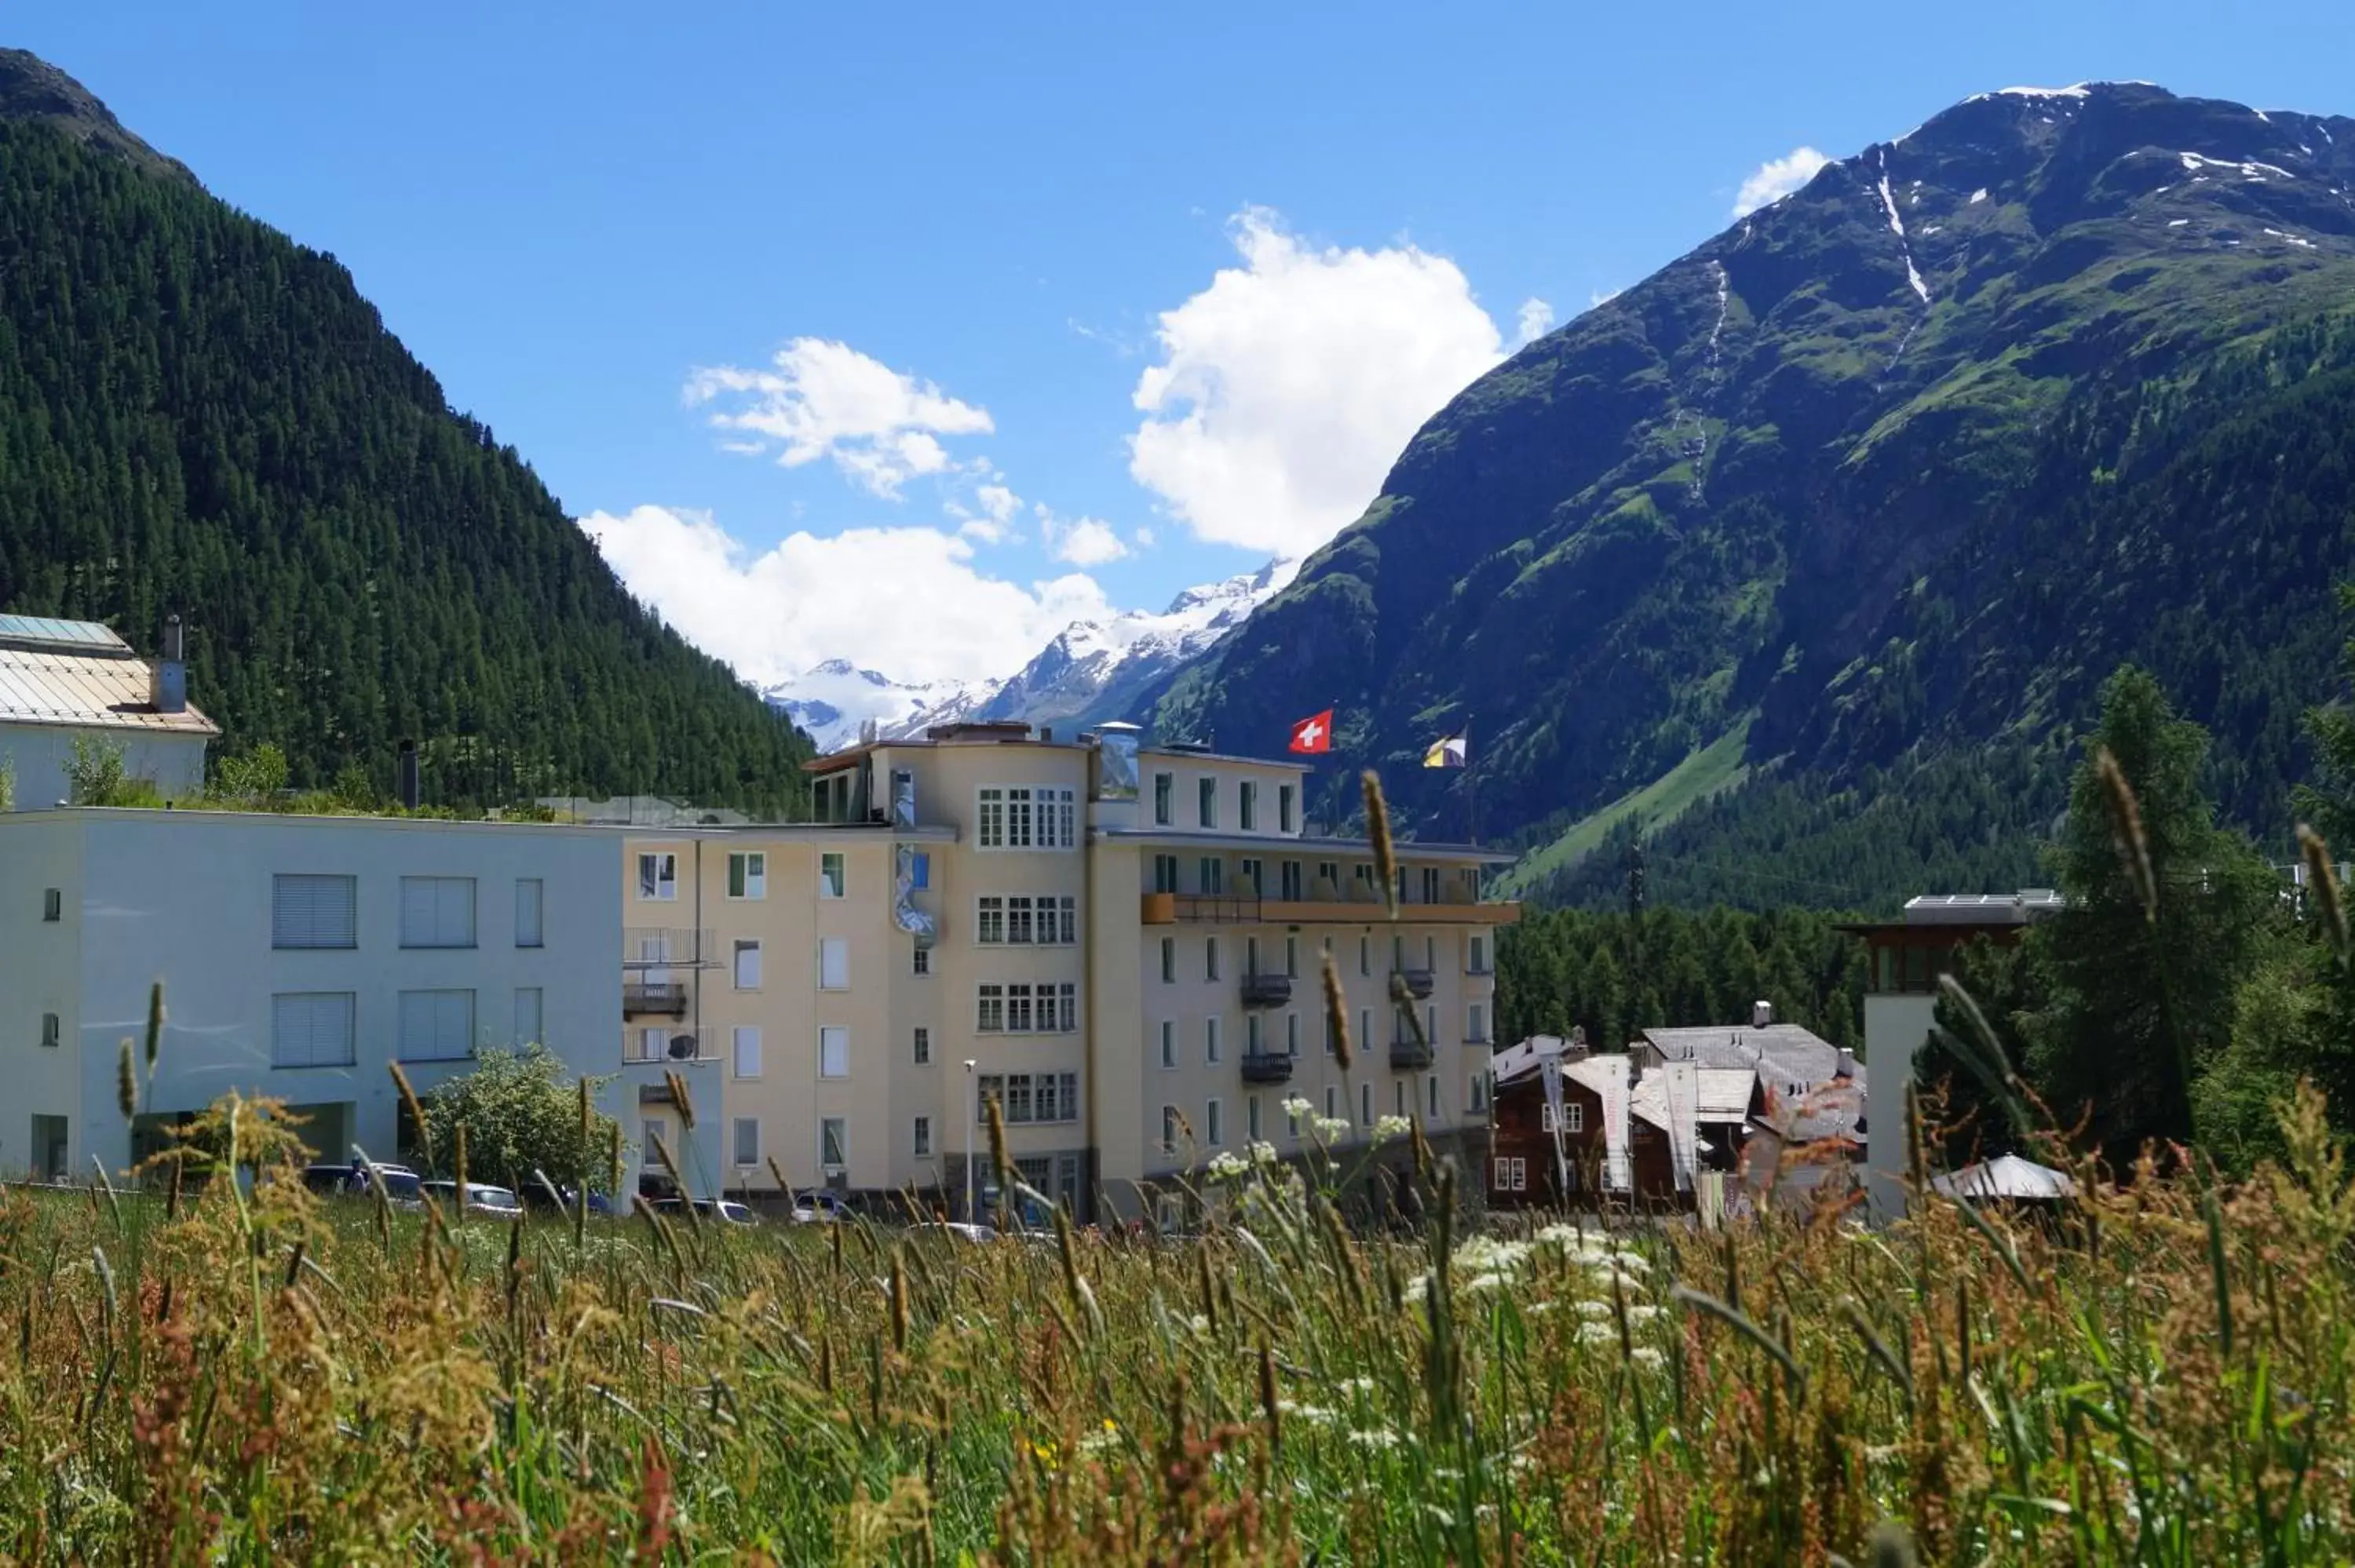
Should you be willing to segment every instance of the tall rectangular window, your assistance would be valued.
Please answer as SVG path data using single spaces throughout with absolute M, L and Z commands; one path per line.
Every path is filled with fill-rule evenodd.
M 1246 1040 L 1246 1055 L 1256 1057 L 1263 1054 L 1263 1015 L 1255 1011 L 1246 1014 L 1247 1035 Z
M 1485 1004 L 1477 1002 L 1468 1004 L 1465 1043 L 1476 1044 L 1488 1043 L 1487 1028 Z
M 1153 858 L 1154 884 L 1153 890 L 1156 893 L 1174 894 L 1178 891 L 1178 859 L 1175 854 L 1156 853 Z
M 1480 975 L 1487 972 L 1486 937 L 1477 934 L 1467 937 L 1466 971 L 1471 974 Z
M 1407 1112 L 1408 1086 L 1404 1079 L 1394 1080 L 1394 1115 L 1403 1118 Z
M 1426 1114 L 1429 1118 L 1437 1119 L 1441 1115 L 1440 1078 L 1435 1073 L 1427 1076 L 1427 1097 Z
M 1176 1040 L 1176 1023 L 1172 1021 L 1163 1021 L 1160 1025 L 1160 1052 L 1161 1066 L 1166 1069 L 1175 1069 L 1178 1065 L 1178 1049 Z
M 1285 952 L 1284 973 L 1286 979 L 1299 979 L 1299 940 L 1296 935 L 1287 935 L 1285 938 Z
M 1255 976 L 1261 972 L 1259 938 L 1255 936 L 1250 936 L 1245 938 L 1245 975 Z
M 1006 899 L 1001 895 L 986 895 L 976 898 L 975 940 L 979 945 L 997 945 L 1005 943 L 1007 933 Z
M 1324 1097 L 1324 1120 L 1330 1121 L 1337 1119 L 1337 1090 L 1335 1086 L 1327 1086 Z
M 1299 1056 L 1299 1015 L 1295 1012 L 1288 1012 L 1285 1017 L 1286 1030 L 1286 1055 L 1294 1057 Z
M 637 897 L 645 901 L 675 901 L 677 895 L 676 853 L 669 852 L 645 852 L 638 855 Z
M 981 849 L 1000 849 L 1006 847 L 1006 791 L 1002 789 L 984 788 L 977 791 L 976 824 L 976 846 Z
M 1030 897 L 1018 895 L 1007 898 L 1007 935 L 1009 945 L 1032 945 L 1037 938 L 1033 921 L 1033 901 Z
M 1250 1141 L 1256 1143 L 1262 1139 L 1262 1108 L 1261 1097 L 1255 1094 L 1246 1097 L 1247 1118 L 1247 1135 Z
M 1165 1154 L 1176 1154 L 1180 1143 L 1180 1114 L 1176 1107 L 1165 1105 L 1162 1111 L 1162 1150 Z
M 1246 779 L 1239 783 L 1239 829 L 1249 833 L 1256 831 L 1257 782 Z
M 474 1047 L 474 993 L 468 990 L 401 991 L 398 998 L 399 1054 L 403 1061 L 437 1061 L 464 1059 Z
M 1439 868 L 1431 866 L 1423 867 L 1421 876 L 1423 895 L 1422 901 L 1426 904 L 1438 904 L 1441 900 L 1440 891 L 1442 874 Z
M 820 1075 L 828 1078 L 840 1078 L 848 1076 L 848 1030 L 843 1027 L 826 1026 L 819 1029 Z
M 1216 1148 L 1224 1146 L 1222 1103 L 1214 1098 L 1208 1101 L 1206 1107 L 1206 1142 L 1209 1147 Z
M 1294 832 L 1295 786 L 1287 783 L 1278 785 L 1278 832 L 1288 835 Z
M 63 889 L 51 887 L 44 890 L 42 919 L 44 923 L 58 923 L 62 920 L 63 904 Z
M 543 912 L 544 901 L 544 883 L 539 878 L 518 878 L 516 885 L 516 914 L 515 946 L 523 948 L 538 948 L 544 945 Z
M 840 991 L 848 989 L 848 946 L 847 938 L 825 938 L 819 941 L 819 985 L 821 990 Z
M 1223 895 L 1223 863 L 1220 856 L 1200 856 L 1199 863 L 1199 888 L 1201 895 L 1217 896 Z
M 1217 782 L 1214 777 L 1199 779 L 1198 785 L 1198 825 L 1207 829 L 1217 827 Z
M 1361 934 L 1359 944 L 1359 969 L 1361 977 L 1370 975 L 1370 949 L 1369 938 Z
M 1078 1032 L 1079 1022 L 1076 1003 L 1076 982 L 1060 982 L 1055 989 L 1056 1017 L 1055 1027 L 1058 1032 L 1067 1033 Z M 1041 1006 L 1046 1005 L 1042 998 Z
M 1028 983 L 1016 982 L 1006 985 L 1006 1026 L 1008 1033 L 1027 1033 L 1033 1031 L 1032 988 Z
M 820 856 L 819 895 L 822 899 L 840 899 L 846 896 L 847 874 L 844 854 L 840 853 L 822 853 Z
M 916 851 L 911 853 L 910 859 L 910 878 L 911 890 L 918 891 L 930 890 L 930 851 Z
M 1281 863 L 1279 898 L 1285 902 L 1300 902 L 1305 898 L 1302 862 L 1288 860 Z
M 1362 1049 L 1371 1052 L 1376 1045 L 1371 1030 L 1371 1009 L 1361 1008 L 1359 1019 L 1358 1037 Z
M 727 880 L 727 897 L 757 902 L 765 898 L 765 852 L 731 852 L 728 857 Z
M 1006 1002 L 1005 987 L 1001 984 L 984 984 L 977 987 L 976 1033 L 1002 1033 L 1006 1027 Z
M 272 1065 L 277 1068 L 353 1065 L 355 994 L 348 992 L 278 993 L 272 998 Z M 44 1044 L 56 1045 L 55 1014 L 45 1015 Z
M 914 1065 L 921 1066 L 932 1065 L 932 1042 L 929 1026 L 915 1026 L 912 1034 L 912 1052 Z
M 1206 938 L 1205 953 L 1206 960 L 1206 979 L 1212 982 L 1220 980 L 1220 964 L 1218 938 L 1211 937 Z
M 820 1149 L 821 1165 L 829 1173 L 838 1173 L 847 1164 L 847 1123 L 844 1118 L 831 1117 L 823 1118 L 820 1128 Z
M 733 1163 L 740 1168 L 752 1168 L 760 1165 L 760 1122 L 756 1118 L 735 1118 L 733 1121 Z
M 1213 1016 L 1206 1021 L 1206 1061 L 1212 1065 L 1218 1064 L 1221 1058 L 1220 1020 Z
M 1154 824 L 1161 826 L 1168 826 L 1174 823 L 1174 775 L 1167 772 L 1159 772 L 1155 775 L 1154 789 Z
M 735 989 L 741 991 L 758 991 L 762 984 L 762 946 L 758 940 L 737 939 L 733 944 L 733 981 Z
M 351 948 L 357 946 L 357 878 L 349 875 L 320 874 L 280 874 L 272 877 L 272 947 L 278 948 Z M 57 901 L 61 916 L 61 895 L 49 889 L 49 897 Z
M 400 945 L 405 948 L 464 948 L 475 947 L 474 878 L 449 876 L 407 876 L 400 878 Z
M 762 1035 L 759 1026 L 736 1026 L 732 1032 L 733 1074 L 740 1079 L 760 1078 L 762 1072 Z
M 916 1158 L 929 1158 L 932 1153 L 932 1119 L 929 1116 L 920 1115 L 912 1118 L 912 1152 Z
M 1263 879 L 1263 863 L 1256 858 L 1245 857 L 1239 863 L 1238 893 L 1243 896 L 1263 897 L 1265 893 Z
M 1474 1112 L 1484 1112 L 1487 1107 L 1487 1075 L 1484 1072 L 1470 1075 L 1467 1083 L 1467 1108 Z
M 1176 942 L 1173 937 L 1165 937 L 1160 939 L 1161 980 L 1166 983 L 1174 983 L 1176 973 Z
M 1370 1127 L 1374 1123 L 1373 1087 L 1369 1082 L 1360 1084 L 1359 1122 L 1362 1126 Z
M 917 976 L 929 976 L 931 972 L 931 948 L 922 945 L 915 945 L 911 950 L 911 972 Z
M 1583 1102 L 1573 1100 L 1565 1104 L 1565 1132 L 1572 1134 L 1582 1134 L 1583 1130 Z
M 41 1017 L 40 1036 L 39 1043 L 43 1048 L 56 1049 L 61 1046 L 61 1022 L 59 1015 L 54 1012 L 44 1012 Z
M 518 1045 L 546 1043 L 543 1030 L 544 1013 L 544 991 L 538 987 L 517 988 L 514 994 L 514 1038 Z

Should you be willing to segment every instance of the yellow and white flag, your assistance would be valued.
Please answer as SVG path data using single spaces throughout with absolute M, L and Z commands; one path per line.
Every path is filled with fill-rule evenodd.
M 1468 760 L 1468 734 L 1442 738 L 1432 745 L 1426 752 L 1423 764 L 1426 768 L 1465 768 Z

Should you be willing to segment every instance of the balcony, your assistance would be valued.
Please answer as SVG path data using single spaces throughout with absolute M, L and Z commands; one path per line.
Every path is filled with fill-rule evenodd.
M 716 932 L 707 928 L 632 928 L 624 929 L 621 964 L 626 969 L 695 969 L 717 966 L 720 948 Z
M 1287 1083 L 1292 1076 L 1293 1060 L 1287 1054 L 1263 1053 L 1245 1053 L 1240 1059 L 1241 1077 L 1246 1084 L 1271 1085 Z
M 1428 1000 L 1433 992 L 1434 985 L 1433 971 L 1427 968 L 1401 968 L 1393 971 L 1395 978 L 1402 982 L 1409 994 L 1418 1001 Z
M 1284 1006 L 1292 1000 L 1293 982 L 1287 976 L 1254 973 L 1244 976 L 1241 982 L 1241 1001 L 1246 1009 L 1265 1009 Z
M 687 988 L 684 983 L 674 981 L 645 982 L 631 980 L 623 985 L 623 1010 L 625 1017 L 645 1016 L 684 1017 L 688 1008 Z
M 634 1032 L 624 1043 L 623 1059 L 626 1064 L 640 1065 L 685 1065 L 719 1060 L 718 1030 L 710 1025 L 667 1030 Z
M 1433 1057 L 1429 1042 L 1419 1041 L 1411 1036 L 1401 1039 L 1393 1039 L 1389 1053 L 1390 1065 L 1393 1071 L 1421 1071 L 1428 1069 L 1433 1065 Z
M 1205 895 L 1160 892 L 1141 895 L 1140 920 L 1146 926 L 1166 926 L 1175 924 L 1373 926 L 1387 923 L 1390 915 L 1378 893 L 1358 897 L 1333 896 L 1332 885 L 1320 880 L 1312 885 L 1310 897 L 1301 900 L 1274 899 L 1248 895 Z M 1478 902 L 1449 897 L 1438 903 L 1403 902 L 1398 907 L 1397 920 L 1406 926 L 1495 927 L 1517 923 L 1523 906 L 1518 902 Z

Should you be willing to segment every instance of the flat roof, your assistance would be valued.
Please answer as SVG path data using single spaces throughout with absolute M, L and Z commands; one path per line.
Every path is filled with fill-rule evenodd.
M 1156 827 L 1142 829 L 1095 829 L 1095 837 L 1105 842 L 1143 847 L 1164 844 L 1176 848 L 1213 848 L 1280 852 L 1305 859 L 1355 855 L 1372 857 L 1371 840 L 1296 836 L 1266 836 Z M 1517 856 L 1476 845 L 1399 839 L 1393 842 L 1398 860 L 1439 859 L 1493 864 L 1509 864 Z
M 365 813 L 282 812 L 201 807 L 117 807 L 69 806 L 0 813 L 0 832 L 11 824 L 72 822 L 92 825 L 122 821 L 155 821 L 197 826 L 235 823 L 266 823 L 311 830 L 336 827 L 365 827 L 407 832 L 435 831 L 528 832 L 579 836 L 611 834 L 614 830 L 599 826 L 513 819 L 458 819 L 424 816 L 408 817 Z
M 826 773 L 837 771 L 874 752 L 897 747 L 933 747 L 944 746 L 1030 746 L 1059 749 L 1093 750 L 1088 737 L 1096 732 L 1080 731 L 1071 738 L 1041 738 L 1036 725 L 1020 733 L 1010 721 L 1003 726 L 978 722 L 966 732 L 938 737 L 928 736 L 863 742 L 812 758 L 802 766 L 805 772 Z M 1281 769 L 1305 774 L 1313 770 L 1313 765 L 1300 758 L 1260 757 L 1161 744 L 1138 746 L 1139 759 L 1148 757 L 1198 762 L 1211 762 Z

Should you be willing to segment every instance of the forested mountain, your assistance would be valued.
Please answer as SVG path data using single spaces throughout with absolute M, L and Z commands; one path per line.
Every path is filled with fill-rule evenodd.
M 2299 715 L 2334 693 L 2335 581 L 2355 568 L 2355 122 L 2183 98 L 2138 83 L 1982 94 L 1849 160 L 1513 358 L 1460 395 L 1412 440 L 1369 508 L 1243 628 L 1178 677 L 1152 716 L 1162 732 L 1266 736 L 1341 693 L 1343 762 L 1377 765 L 1416 832 L 1457 836 L 1476 806 L 1487 832 L 1531 850 L 1522 883 L 1587 900 L 1616 896 L 1625 837 L 1645 824 L 1653 897 L 1886 906 L 1928 885 L 2007 886 L 2033 874 L 2036 843 L 2065 804 L 2068 750 L 2112 669 L 2137 660 L 2215 734 L 2214 784 L 2228 815 L 2275 839 L 2306 761 Z M 1471 726 L 1470 775 L 1413 766 L 1433 736 Z
M 520 457 L 449 404 L 432 376 L 391 336 L 342 266 L 208 196 L 185 170 L 123 131 L 93 99 L 31 55 L 0 50 L 0 609 L 102 620 L 147 650 L 168 612 L 187 620 L 193 695 L 224 727 L 224 752 L 273 740 L 288 754 L 296 784 L 321 784 L 355 767 L 387 787 L 399 738 L 421 741 L 429 799 L 488 801 L 546 793 L 658 792 L 706 802 L 783 809 L 807 744 L 722 664 L 696 652 L 637 604 Z

